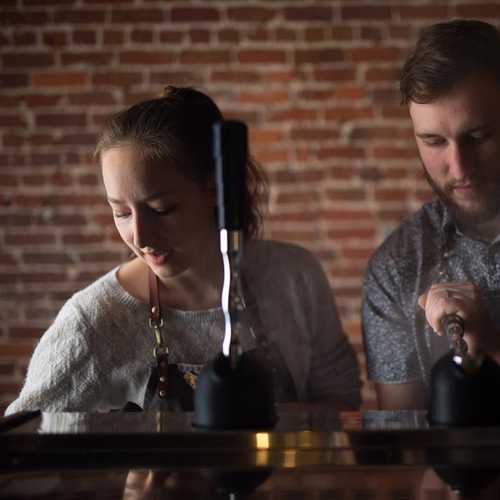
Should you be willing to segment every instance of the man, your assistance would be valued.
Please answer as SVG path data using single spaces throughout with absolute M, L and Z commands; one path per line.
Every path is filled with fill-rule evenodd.
M 455 20 L 433 25 L 422 33 L 415 50 L 404 64 L 400 85 L 403 103 L 408 105 L 418 149 L 425 175 L 437 196 L 399 226 L 380 247 L 370 261 L 365 280 L 363 303 L 363 327 L 369 378 L 375 382 L 380 409 L 426 408 L 430 370 L 435 361 L 450 349 L 440 323 L 445 314 L 457 314 L 464 319 L 466 341 L 472 354 L 485 353 L 500 362 L 500 33 L 491 24 L 470 20 Z

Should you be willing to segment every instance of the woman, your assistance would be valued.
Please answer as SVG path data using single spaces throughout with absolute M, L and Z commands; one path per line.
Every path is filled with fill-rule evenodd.
M 209 97 L 194 89 L 167 87 L 163 97 L 138 104 L 114 116 L 104 128 L 96 149 L 107 198 L 120 236 L 134 254 L 134 259 L 114 269 L 68 300 L 35 349 L 24 386 L 17 400 L 8 407 L 7 413 L 28 409 L 41 409 L 45 411 L 111 411 L 132 403 L 144 409 L 162 408 L 157 360 L 153 354 L 156 346 L 155 332 L 150 327 L 150 281 L 158 283 L 159 304 L 162 311 L 164 339 L 168 354 L 169 393 L 162 398 L 189 410 L 192 390 L 201 367 L 221 350 L 224 320 L 220 305 L 223 270 L 219 251 L 211 131 L 213 123 L 223 119 L 219 109 Z M 342 331 L 327 281 L 317 261 L 306 251 L 297 247 L 257 239 L 261 220 L 256 198 L 260 185 L 256 166 L 249 160 L 246 200 L 247 220 L 244 229 L 248 241 L 243 266 L 250 326 L 242 337 L 243 348 L 261 350 L 272 364 L 278 401 L 330 400 L 341 407 L 356 408 L 359 404 L 359 375 L 355 356 Z

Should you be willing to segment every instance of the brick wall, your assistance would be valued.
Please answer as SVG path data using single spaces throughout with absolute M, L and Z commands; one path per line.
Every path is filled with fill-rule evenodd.
M 68 296 L 125 258 L 126 253 L 114 230 L 109 212 L 103 200 L 96 167 L 91 158 L 95 137 L 105 116 L 134 102 L 157 95 L 166 83 L 196 86 L 213 96 L 228 116 L 245 120 L 251 128 L 251 148 L 270 178 L 271 195 L 265 231 L 270 237 L 295 242 L 312 250 L 321 260 L 335 290 L 344 325 L 358 351 L 363 366 L 359 313 L 363 270 L 373 250 L 400 219 L 430 197 L 421 174 L 406 110 L 398 105 L 398 69 L 422 26 L 451 17 L 481 17 L 496 23 L 500 17 L 500 2 L 401 0 L 262 1 L 58 0 L 1 0 L 0 15 L 0 406 L 11 400 L 19 389 L 34 344 Z M 373 403 L 373 391 L 367 383 L 363 392 L 368 406 Z

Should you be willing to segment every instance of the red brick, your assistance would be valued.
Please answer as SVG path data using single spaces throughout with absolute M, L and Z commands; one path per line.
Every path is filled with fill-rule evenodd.
M 324 28 L 315 27 L 313 28 L 306 28 L 304 34 L 305 40 L 308 42 L 318 42 L 325 41 L 327 38 L 327 30 Z
M 400 201 L 404 201 L 408 199 L 409 193 L 407 189 L 392 189 L 386 188 L 388 189 L 376 189 L 374 195 L 375 193 L 375 200 L 380 201 L 389 202 Z
M 34 346 L 32 342 L 26 343 L 24 340 L 22 343 L 18 342 L 8 342 L 2 341 L 0 344 L 0 353 L 5 357 L 15 356 L 16 357 L 28 356 L 32 354 Z
M 93 66 L 108 65 L 110 64 L 113 58 L 113 54 L 110 52 L 95 51 L 97 52 L 63 52 L 61 55 L 61 61 L 64 66 L 73 65 Z
M 253 144 L 271 144 L 278 143 L 285 139 L 284 132 L 280 130 L 270 129 L 255 129 L 251 128 L 249 135 L 250 143 Z
M 337 99 L 350 99 L 354 100 L 361 99 L 366 97 L 366 93 L 365 89 L 355 86 L 338 86 L 336 90 L 336 95 L 335 93 Z
M 130 23 L 134 24 L 139 23 L 162 23 L 165 19 L 165 11 L 161 9 L 133 8 L 128 8 L 125 10 L 121 10 L 113 9 L 111 13 L 111 23 L 123 24 Z
M 76 233 L 70 234 L 63 234 L 63 243 L 70 245 L 92 245 L 104 242 L 104 235 L 101 233 L 88 234 Z
M 273 214 L 268 217 L 269 221 L 278 223 L 297 222 L 314 222 L 318 220 L 318 212 L 314 211 L 301 211 L 299 212 L 289 212 Z
M 270 104 L 287 103 L 289 100 L 289 93 L 285 90 L 277 90 L 275 91 L 271 91 L 245 92 L 241 92 L 239 96 L 239 101 L 243 103 L 260 104 Z
M 0 87 L 3 88 L 12 87 L 10 88 L 21 87 L 26 87 L 29 83 L 29 75 L 22 73 L 8 73 L 0 72 Z
M 431 19 L 448 18 L 452 16 L 451 7 L 446 5 L 410 5 L 399 7 L 397 10 L 401 19 L 407 20 L 418 19 Z M 475 16 L 480 11 L 476 10 Z M 460 5 L 456 8 L 460 9 Z M 499 9 L 497 13 L 500 13 Z
M 289 160 L 289 152 L 286 150 L 270 150 L 268 149 L 264 150 L 260 150 L 256 148 L 253 153 L 256 159 L 263 164 L 280 163 L 287 163 Z
M 204 30 L 199 29 L 195 30 L 190 30 L 189 33 L 189 38 L 192 43 L 202 43 L 207 44 L 210 42 L 211 36 L 211 31 L 207 30 Z
M 259 72 L 255 71 L 235 70 L 234 71 L 228 70 L 222 70 L 220 71 L 214 71 L 211 76 L 211 81 L 216 82 L 243 83 L 253 83 L 261 81 L 261 76 Z
M 119 57 L 120 61 L 120 64 L 143 65 L 170 64 L 174 62 L 175 58 L 173 54 L 167 51 L 140 51 L 138 50 L 134 51 L 125 51 L 121 52 Z
M 52 66 L 55 61 L 54 54 L 45 52 L 17 52 L 13 53 L 4 53 L 2 57 L 3 67 L 43 67 Z
M 247 23 L 254 22 L 268 22 L 277 17 L 277 13 L 276 9 L 261 7 L 240 7 L 236 8 L 228 8 L 228 16 L 231 21 L 239 21 Z
M 91 263 L 93 264 L 102 262 L 103 263 L 113 263 L 120 262 L 121 258 L 122 257 L 120 253 L 116 252 L 107 251 L 107 252 L 102 251 L 100 252 L 84 252 L 86 253 L 80 252 L 79 255 L 79 261 L 83 263 Z
M 397 81 L 399 77 L 400 69 L 397 67 L 368 67 L 365 73 L 365 80 L 369 82 L 374 82 Z
M 321 218 L 327 221 L 364 221 L 369 224 L 373 224 L 373 215 L 368 210 L 364 209 L 333 209 L 331 210 L 326 210 L 321 213 Z
M 196 22 L 214 22 L 220 20 L 220 15 L 218 10 L 213 8 L 193 7 L 192 8 L 186 7 L 174 7 L 171 11 L 171 20 L 174 22 L 185 22 L 189 23 Z
M 57 143 L 61 145 L 74 146 L 88 146 L 93 147 L 96 142 L 96 133 L 76 133 L 74 134 L 66 134 L 59 138 L 58 139 Z
M 30 6 L 41 6 L 43 7 L 51 5 L 74 5 L 76 2 L 76 0 L 23 0 L 23 5 Z
M 14 375 L 15 369 L 15 364 L 11 362 L 12 363 L 10 363 L 4 361 L 0 362 L 0 376 L 4 377 L 6 376 L 10 376 Z
M 278 41 L 296 41 L 298 37 L 298 34 L 296 30 L 289 29 L 283 28 L 277 28 L 274 32 L 274 38 Z
M 313 75 L 314 73 L 314 81 L 326 81 L 330 82 L 345 81 L 349 81 L 354 80 L 356 76 L 356 72 L 355 68 L 334 68 L 330 69 L 315 69 Z
M 367 40 L 373 42 L 380 42 L 383 38 L 382 32 L 380 28 L 375 27 L 371 26 L 363 26 L 361 29 L 361 39 L 363 40 Z
M 36 94 L 28 94 L 24 96 L 24 100 L 27 106 L 31 108 L 42 107 L 49 106 L 50 107 L 58 105 L 62 99 L 61 95 Z
M 295 60 L 298 64 L 313 63 L 325 63 L 338 62 L 344 60 L 344 54 L 342 50 L 338 49 L 305 49 L 301 50 L 295 50 Z
M 366 228 L 340 228 L 336 227 L 336 228 L 328 230 L 328 237 L 336 240 L 345 239 L 365 239 L 372 240 L 376 237 L 376 232 L 374 227 Z M 347 278 L 350 275 L 346 275 Z
M 360 189 L 352 189 L 345 188 L 341 189 L 328 189 L 326 192 L 326 196 L 328 200 L 335 201 L 364 201 L 366 198 L 366 194 L 364 190 Z
M 386 147 L 374 147 L 372 153 L 374 158 L 383 159 L 410 159 L 416 157 L 416 149 L 412 148 L 390 147 L 384 146 Z
M 323 147 L 318 149 L 317 153 L 317 157 L 320 159 L 351 158 L 363 158 L 367 155 L 364 148 L 345 146 L 338 146 L 336 147 Z
M 23 127 L 27 124 L 24 116 L 19 114 L 12 115 L 6 114 L 0 114 L 0 127 Z
M 358 108 L 350 107 L 333 107 L 335 108 L 330 108 L 325 111 L 325 118 L 328 120 L 340 121 L 348 120 L 368 118 L 373 118 L 374 114 L 372 108 L 368 107 L 362 107 Z
M 83 86 L 89 84 L 89 76 L 87 72 L 53 72 L 49 73 L 33 73 L 32 80 L 33 86 L 44 87 L 62 87 Z
M 125 35 L 123 31 L 115 30 L 105 30 L 103 33 L 103 42 L 104 44 L 115 45 L 119 45 L 123 44 L 125 39 Z
M 324 7 L 312 5 L 306 5 L 308 6 L 292 7 L 285 8 L 284 13 L 285 19 L 289 21 L 316 21 L 331 22 L 333 18 L 333 10 L 331 7 L 325 6 Z
M 163 87 L 169 84 L 185 86 L 186 85 L 192 85 L 195 83 L 201 84 L 202 82 L 199 72 L 192 72 L 180 70 L 178 71 L 152 72 L 150 77 L 151 83 L 160 85 Z M 161 91 L 162 87 L 157 90 Z
M 37 11 L 15 10 L 3 10 L 1 14 L 2 19 L 2 23 L 4 26 L 23 25 L 29 25 L 42 26 L 47 24 L 49 20 L 48 12 L 44 11 Z
M 389 38 L 397 40 L 404 40 L 406 43 L 412 36 L 412 30 L 410 26 L 404 25 L 390 25 L 389 28 Z
M 294 108 L 281 111 L 277 111 L 271 114 L 268 118 L 269 121 L 276 121 L 278 122 L 283 121 L 285 122 L 290 121 L 294 121 L 313 120 L 317 118 L 318 114 L 317 110 L 307 109 Z
M 473 3 L 472 1 L 468 3 L 463 3 L 456 6 L 456 14 L 460 17 L 483 18 L 487 17 L 498 18 L 500 15 L 500 5 L 494 2 L 481 3 L 474 1 Z
M 67 98 L 70 104 L 87 106 L 88 105 L 102 105 L 104 106 L 116 104 L 116 100 L 111 92 L 97 91 L 92 92 L 80 93 L 73 94 L 69 94 Z
M 322 181 L 325 179 L 325 175 L 324 171 L 316 169 L 310 169 L 296 171 L 279 171 L 275 174 L 269 175 L 271 179 L 279 184 L 288 184 L 301 185 L 309 183 L 317 183 Z
M 74 44 L 85 45 L 96 45 L 96 32 L 88 30 L 78 30 L 73 32 L 72 38 Z
M 10 245 L 35 245 L 54 244 L 56 240 L 54 234 L 49 233 L 45 234 L 41 233 L 35 234 L 29 234 L 25 233 L 23 234 L 6 234 L 4 238 L 5 238 L 5 244 Z
M 15 45 L 35 45 L 37 40 L 36 34 L 33 32 L 18 32 L 13 34 L 13 41 Z
M 159 38 L 160 38 L 160 42 L 169 43 L 179 43 L 183 40 L 186 35 L 185 33 L 178 31 L 166 30 L 162 30 L 164 31 L 160 31 Z
M 106 14 L 104 10 L 91 10 L 75 9 L 73 10 L 59 10 L 54 13 L 54 19 L 55 23 L 80 24 L 103 24 L 106 20 Z
M 150 30 L 133 30 L 130 34 L 130 38 L 132 42 L 137 43 L 152 43 L 153 41 L 153 32 Z
M 11 187 L 15 187 L 19 186 L 19 177 L 15 175 L 4 174 L 0 174 L 0 186 L 2 186 L 2 188 Z
M 403 53 L 400 48 L 392 47 L 360 47 L 347 50 L 346 53 L 346 59 L 356 62 L 392 61 L 399 61 L 401 58 Z
M 224 50 L 218 50 L 210 49 L 208 50 L 186 50 L 180 54 L 180 62 L 183 64 L 228 64 L 230 61 L 230 55 L 228 51 Z
M 97 72 L 93 75 L 92 84 L 96 86 L 107 85 L 115 87 L 126 86 L 138 84 L 142 83 L 143 79 L 142 75 L 139 73 L 133 72 L 113 71 L 101 73 Z
M 368 20 L 387 20 L 391 18 L 392 11 L 390 7 L 378 6 L 363 5 L 361 6 L 351 6 L 341 7 L 341 18 L 347 20 L 365 19 Z
M 227 29 L 223 29 L 221 30 L 217 33 L 217 37 L 219 41 L 224 43 L 225 42 L 236 43 L 240 41 L 240 33 L 238 30 L 229 28 Z
M 68 44 L 68 37 L 66 32 L 62 31 L 52 31 L 43 33 L 43 44 L 53 47 L 59 47 L 64 46 Z
M 240 63 L 245 64 L 282 64 L 286 62 L 286 52 L 282 50 L 265 49 L 261 50 L 254 49 L 252 50 L 240 50 L 238 53 L 238 58 Z
M 100 178 L 95 174 L 83 174 L 78 177 L 78 184 L 84 186 L 99 186 L 100 184 Z
M 87 125 L 86 115 L 79 113 L 51 113 L 49 114 L 40 114 L 35 116 L 35 122 L 36 126 L 43 127 L 83 127 Z
M 301 128 L 298 126 L 292 129 L 291 134 L 291 139 L 294 141 L 305 141 L 309 142 L 330 140 L 338 137 L 338 132 L 330 127 L 326 127 L 324 128 L 316 126 L 316 127 Z

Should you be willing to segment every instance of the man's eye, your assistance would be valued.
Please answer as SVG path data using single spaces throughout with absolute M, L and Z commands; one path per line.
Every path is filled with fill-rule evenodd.
M 482 142 L 486 140 L 490 137 L 490 133 L 483 131 L 479 132 L 477 132 L 469 134 L 469 141 L 478 143 Z
M 435 147 L 444 145 L 447 141 L 443 138 L 441 137 L 427 137 L 422 139 L 425 144 L 429 146 Z
M 128 217 L 131 215 L 128 213 L 119 213 L 113 212 L 113 217 L 117 219 L 123 219 Z
M 171 214 L 176 210 L 177 206 L 178 205 L 173 205 L 166 208 L 152 208 L 152 209 L 156 215 L 165 216 Z

